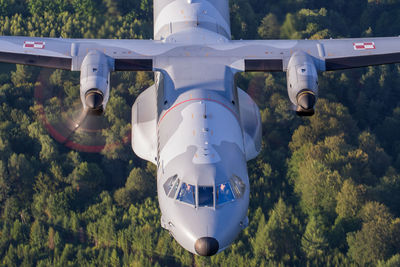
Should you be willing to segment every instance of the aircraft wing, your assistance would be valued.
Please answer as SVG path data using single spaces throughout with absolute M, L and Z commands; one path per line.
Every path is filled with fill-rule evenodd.
M 324 50 L 326 70 L 336 70 L 354 68 L 376 65 L 396 63 L 400 63 L 400 37 L 392 37 L 390 38 L 381 38 L 359 39 L 333 40 L 322 40 L 320 43 Z
M 381 64 L 400 63 L 400 37 L 382 38 L 331 39 L 323 40 L 269 40 L 231 41 L 224 43 L 198 46 L 200 48 L 209 47 L 216 58 L 230 58 L 232 62 L 243 62 L 245 66 L 234 66 L 243 71 L 286 71 L 289 60 L 292 54 L 297 51 L 302 51 L 312 56 L 319 71 L 327 71 L 362 67 Z M 114 61 L 114 71 L 153 71 L 153 59 L 159 56 L 163 57 L 174 56 L 185 56 L 187 45 L 166 43 L 160 41 L 146 40 L 94 39 L 75 39 L 53 38 L 0 36 L 0 62 L 22 64 L 70 70 L 79 70 L 83 59 L 89 50 L 98 50 L 102 52 Z M 203 49 L 198 49 L 198 56 Z
M 100 39 L 74 39 L 52 38 L 26 37 L 0 36 L 0 62 L 30 65 L 44 67 L 71 70 L 80 70 L 80 65 L 83 59 L 89 50 L 99 50 L 115 61 L 115 70 L 148 71 L 152 71 L 152 60 L 155 55 L 161 54 L 170 49 L 170 45 L 161 42 L 149 40 L 122 40 L 114 39 L 110 40 Z
M 292 54 L 297 51 L 302 51 L 312 56 L 319 71 L 327 71 L 347 69 L 376 65 L 396 63 L 400 63 L 400 37 L 386 37 L 384 38 L 367 38 L 345 39 L 307 40 L 280 40 L 246 41 L 232 41 L 232 46 L 236 47 L 231 49 L 232 56 L 240 56 L 244 61 L 244 65 L 243 69 L 246 71 L 286 71 L 288 62 Z

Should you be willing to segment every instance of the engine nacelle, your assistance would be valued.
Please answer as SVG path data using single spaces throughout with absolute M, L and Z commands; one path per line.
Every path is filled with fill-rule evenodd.
M 99 51 L 93 50 L 88 53 L 85 57 L 83 61 L 81 66 L 80 85 L 80 95 L 84 108 L 97 113 L 101 114 L 105 108 L 109 98 L 110 84 L 110 72 L 114 70 L 114 63 L 112 59 L 108 57 L 104 54 Z
M 300 116 L 312 116 L 314 113 L 314 107 L 316 103 L 317 99 L 318 91 L 318 76 L 316 67 L 314 62 L 311 56 L 306 53 L 298 51 L 294 53 L 291 57 L 288 64 L 287 75 L 287 81 L 288 93 L 290 100 L 296 107 L 296 113 Z

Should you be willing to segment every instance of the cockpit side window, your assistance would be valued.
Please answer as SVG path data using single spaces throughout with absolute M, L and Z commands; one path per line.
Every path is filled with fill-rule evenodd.
M 198 198 L 199 206 L 202 207 L 213 207 L 213 187 L 207 186 L 199 186 L 198 189 Z
M 180 183 L 180 179 L 177 179 L 177 180 L 173 187 L 168 196 L 171 198 L 174 198 L 175 196 Z
M 175 175 L 171 177 L 167 179 L 168 180 L 164 183 L 163 187 L 164 187 L 165 194 L 168 195 L 173 187 L 175 182 L 177 179 L 177 175 Z
M 234 196 L 229 182 L 227 182 L 217 186 L 216 191 L 216 204 L 219 205 L 229 202 L 234 201 Z
M 243 195 L 245 191 L 245 185 L 243 181 L 238 177 L 235 175 L 234 174 L 230 180 L 235 198 L 241 198 Z
M 193 205 L 195 205 L 195 186 L 188 184 L 184 183 L 183 182 L 177 197 L 177 200 Z

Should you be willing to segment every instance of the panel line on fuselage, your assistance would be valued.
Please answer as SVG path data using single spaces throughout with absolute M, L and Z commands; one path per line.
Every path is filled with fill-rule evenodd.
M 239 122 L 239 119 L 238 114 L 237 114 L 230 108 L 226 105 L 221 102 L 220 101 L 209 98 L 192 98 L 194 99 L 190 99 L 182 101 L 176 104 L 167 110 L 161 118 L 158 123 L 158 125 L 160 125 L 165 116 L 171 111 L 177 107 L 185 103 L 192 101 L 207 101 L 216 103 L 222 106 L 230 111 L 236 118 Z

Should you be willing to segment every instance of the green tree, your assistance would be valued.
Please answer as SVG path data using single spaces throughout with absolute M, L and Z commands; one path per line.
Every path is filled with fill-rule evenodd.
M 134 202 L 144 198 L 150 196 L 154 195 L 155 182 L 153 177 L 147 172 L 139 168 L 133 168 L 128 177 L 126 182 L 125 187 L 118 189 L 114 194 L 114 198 L 117 203 L 122 206 L 127 208 L 131 204 Z
M 386 205 L 396 216 L 400 216 L 400 209 L 399 205 L 400 201 L 400 194 L 399 196 L 400 188 L 400 175 L 392 168 L 390 168 L 384 177 L 381 178 L 378 185 L 377 185 L 370 190 L 371 194 L 377 199 Z
M 301 37 L 300 33 L 296 31 L 296 26 L 295 26 L 297 23 L 294 15 L 290 13 L 289 12 L 286 16 L 285 20 L 280 30 L 280 37 L 283 39 L 300 39 Z
M 298 225 L 299 223 L 297 219 L 294 215 L 291 208 L 286 205 L 282 199 L 279 199 L 271 213 L 268 222 L 262 227 L 260 227 L 256 234 L 256 238 L 253 243 L 256 258 L 264 258 L 268 260 L 271 260 L 287 262 L 295 262 L 299 256 L 299 248 L 300 242 Z M 261 225 L 263 224 L 261 220 Z
M 306 124 L 297 128 L 293 134 L 291 143 L 289 144 L 291 150 L 293 151 L 308 143 L 315 143 L 324 139 L 329 136 L 343 136 L 346 141 L 350 141 L 355 133 L 357 133 L 357 129 L 356 124 L 349 113 L 347 108 L 341 104 L 337 103 L 332 103 L 325 99 L 319 99 L 316 106 L 317 114 L 309 119 Z
M 360 134 L 358 139 L 359 143 L 359 147 L 368 154 L 368 162 L 372 173 L 378 177 L 379 177 L 385 174 L 391 162 L 390 158 L 385 152 L 377 143 L 375 136 L 369 132 L 364 132 Z
M 255 36 L 257 28 L 256 22 L 254 18 L 256 17 L 255 13 L 251 6 L 249 2 L 244 0 L 233 0 L 231 6 L 231 10 L 230 14 L 232 23 L 232 35 L 237 39 L 249 39 L 250 36 Z
M 380 260 L 387 260 L 394 252 L 393 248 L 395 239 L 394 238 L 398 233 L 393 231 L 393 217 L 385 206 L 376 202 L 369 202 L 363 207 L 362 214 L 363 223 L 360 231 L 355 232 L 348 234 L 347 240 L 349 247 L 349 255 L 353 260 L 362 265 L 371 264 L 375 264 Z
M 0 160 L 0 203 L 3 203 L 8 197 L 11 192 L 12 185 L 10 183 L 8 175 L 4 161 Z
M 17 252 L 13 245 L 11 243 L 4 258 L 3 259 L 3 264 L 6 266 L 15 267 L 13 266 L 18 266 L 18 259 Z
M 66 244 L 62 252 L 60 259 L 60 263 L 65 266 L 70 264 L 70 262 L 72 259 L 74 253 L 74 249 L 72 244 Z
M 295 191 L 301 196 L 301 206 L 304 211 L 310 215 L 322 215 L 332 219 L 335 215 L 336 197 L 342 185 L 343 179 L 339 173 L 331 170 L 321 163 L 315 160 L 311 160 L 302 163 L 297 173 L 298 176 L 295 178 Z
M 352 180 L 349 179 L 344 181 L 341 190 L 337 195 L 337 201 L 336 212 L 340 218 L 355 218 L 358 214 L 360 210 L 363 205 L 363 200 L 366 189 L 362 186 L 356 186 Z
M 11 74 L 11 79 L 14 85 L 15 86 L 19 86 L 30 81 L 32 78 L 33 77 L 32 72 L 32 68 L 25 65 L 16 65 L 16 71 Z
M 24 235 L 24 231 L 22 223 L 18 220 L 15 220 L 12 227 L 11 232 L 11 237 L 14 241 L 19 242 L 23 242 Z
M 119 257 L 116 249 L 113 249 L 112 254 L 111 252 L 110 262 L 112 267 L 117 267 L 121 266 Z
M 5 202 L 2 215 L 3 219 L 7 221 L 13 221 L 19 217 L 21 208 L 21 203 L 19 202 L 15 196 L 8 198 Z
M 14 191 L 18 192 L 20 199 L 26 200 L 31 198 L 34 173 L 34 169 L 30 161 L 25 154 L 17 154 L 13 153 L 9 159 L 8 164 L 8 170 L 10 178 L 10 181 L 13 185 Z
M 280 26 L 277 18 L 275 14 L 269 13 L 268 15 L 264 17 L 258 29 L 258 34 L 261 38 L 266 39 L 278 39 L 280 35 Z
M 35 247 L 39 248 L 43 248 L 47 242 L 46 241 L 45 237 L 47 236 L 44 228 L 40 222 L 36 220 L 32 225 L 31 227 L 30 236 L 30 244 Z
M 305 232 L 302 237 L 301 242 L 301 246 L 303 251 L 307 258 L 311 260 L 318 259 L 325 253 L 328 247 L 328 243 L 323 229 L 323 225 L 320 219 L 314 216 L 311 216 L 307 225 Z
M 71 174 L 70 178 L 74 187 L 77 191 L 81 191 L 84 193 L 93 193 L 100 188 L 98 187 L 105 183 L 105 177 L 102 171 L 97 164 L 93 163 L 83 162 L 75 168 Z
M 377 267 L 395 267 L 400 266 L 400 254 L 397 254 L 395 255 L 386 261 L 382 261 L 382 260 L 378 262 Z

